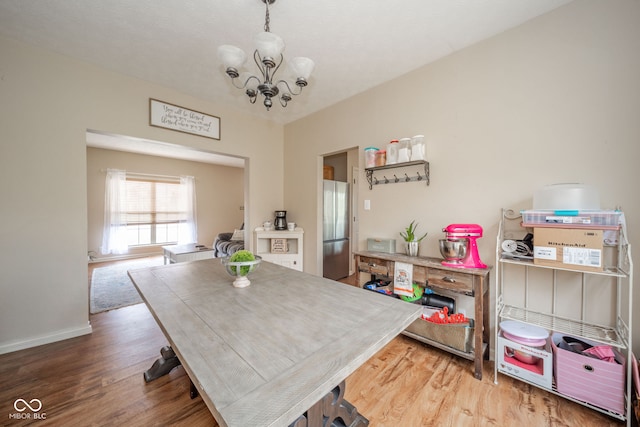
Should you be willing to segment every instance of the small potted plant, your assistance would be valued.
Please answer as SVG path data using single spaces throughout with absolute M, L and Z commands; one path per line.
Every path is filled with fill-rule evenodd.
M 240 250 L 229 256 L 231 257 L 222 258 L 222 262 L 229 274 L 235 278 L 232 286 L 240 288 L 250 286 L 250 281 L 247 276 L 258 268 L 261 261 L 261 257 L 255 255 L 251 252 L 247 250 Z
M 410 256 L 418 256 L 419 243 L 426 237 L 428 233 L 424 233 L 420 238 L 416 238 L 416 230 L 418 225 L 414 219 L 410 224 L 403 232 L 400 232 L 401 237 L 405 240 L 407 249 L 407 254 Z

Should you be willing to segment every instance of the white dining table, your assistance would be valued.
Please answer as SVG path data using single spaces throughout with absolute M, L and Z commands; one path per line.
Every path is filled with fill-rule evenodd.
M 369 421 L 344 399 L 345 379 L 421 315 L 421 306 L 263 261 L 257 270 L 249 276 L 251 285 L 245 288 L 235 288 L 220 259 L 208 259 L 129 271 L 129 275 L 167 339 L 171 350 L 184 368 L 197 392 L 202 398 L 221 427 L 274 426 L 307 426 L 324 425 L 322 419 L 341 420 L 347 426 L 367 426 Z

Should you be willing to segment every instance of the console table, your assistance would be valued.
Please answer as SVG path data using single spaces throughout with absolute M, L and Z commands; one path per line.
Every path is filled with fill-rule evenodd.
M 403 254 L 366 251 L 355 251 L 354 255 L 357 268 L 357 283 L 361 287 L 367 282 L 361 278 L 363 272 L 373 276 L 382 276 L 392 281 L 396 262 L 408 263 L 413 265 L 413 282 L 434 289 L 442 289 L 474 297 L 474 314 L 475 326 L 473 339 L 474 343 L 474 349 L 468 353 L 453 348 L 427 337 L 405 330 L 403 334 L 420 341 L 470 360 L 474 360 L 475 378 L 482 379 L 483 365 L 483 359 L 488 359 L 489 337 L 490 328 L 489 319 L 489 279 L 491 266 L 485 269 L 454 268 L 441 265 L 442 258 L 414 257 Z M 418 318 L 415 322 L 425 322 Z

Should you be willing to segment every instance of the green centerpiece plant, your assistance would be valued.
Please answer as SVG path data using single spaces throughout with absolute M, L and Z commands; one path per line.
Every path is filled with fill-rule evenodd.
M 250 282 L 247 276 L 258 268 L 261 261 L 261 257 L 255 255 L 247 250 L 241 250 L 236 252 L 229 257 L 222 259 L 222 262 L 229 274 L 235 278 L 233 286 L 239 288 L 249 286 Z
M 254 261 L 255 257 L 253 253 L 247 250 L 240 250 L 232 254 L 229 261 L 233 263 L 236 263 L 250 261 Z M 249 273 L 251 265 L 239 265 L 240 270 L 239 275 L 241 276 L 245 276 Z M 237 273 L 235 265 L 230 266 L 232 272 L 235 274 Z
M 428 232 L 426 232 L 420 237 L 416 239 L 416 231 L 418 224 L 414 219 L 409 226 L 405 228 L 405 231 L 400 232 L 401 237 L 405 240 L 407 249 L 407 254 L 411 256 L 418 256 L 419 243 L 427 236 Z

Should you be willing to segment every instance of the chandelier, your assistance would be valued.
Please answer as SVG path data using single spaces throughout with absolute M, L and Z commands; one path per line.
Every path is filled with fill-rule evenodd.
M 296 57 L 289 61 L 288 65 L 295 83 L 284 80 L 276 80 L 276 75 L 284 60 L 283 51 L 285 46 L 282 38 L 270 32 L 269 4 L 273 4 L 276 0 L 261 0 L 266 6 L 264 31 L 255 35 L 254 40 L 256 48 L 254 52 L 254 60 L 260 72 L 260 76 L 256 76 L 246 71 L 239 74 L 239 70 L 246 61 L 246 53 L 241 49 L 231 45 L 221 45 L 218 49 L 218 56 L 234 86 L 239 89 L 244 89 L 251 103 L 255 103 L 259 92 L 264 98 L 264 105 L 268 111 L 273 104 L 272 99 L 280 94 L 279 98 L 281 106 L 286 107 L 288 102 L 292 99 L 292 95 L 299 95 L 307 84 L 308 79 L 315 65 L 311 59 L 304 57 Z

